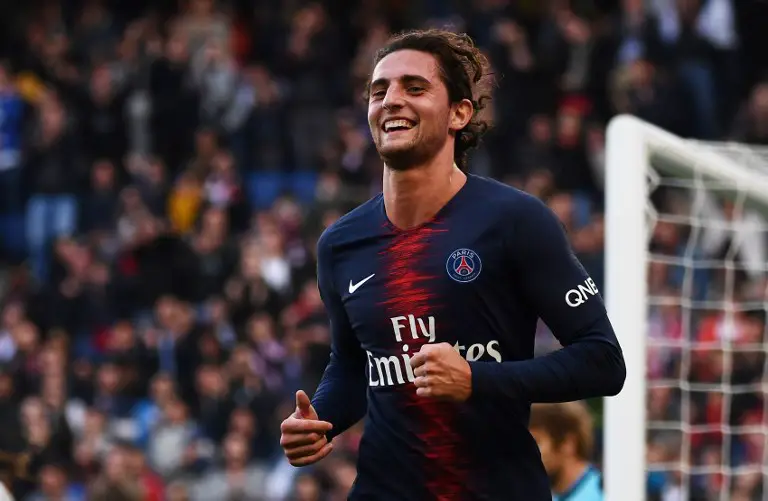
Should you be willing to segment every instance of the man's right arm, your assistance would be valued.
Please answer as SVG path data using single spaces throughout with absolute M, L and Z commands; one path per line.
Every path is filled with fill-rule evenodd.
M 366 357 L 352 328 L 334 283 L 332 251 L 327 232 L 320 237 L 318 244 L 318 256 L 317 277 L 319 290 L 330 320 L 331 340 L 331 349 L 330 360 L 312 400 L 312 404 L 321 420 L 330 422 L 334 427 L 326 436 L 329 441 L 335 436 L 342 433 L 365 416 L 367 405 L 367 383 L 365 375 Z

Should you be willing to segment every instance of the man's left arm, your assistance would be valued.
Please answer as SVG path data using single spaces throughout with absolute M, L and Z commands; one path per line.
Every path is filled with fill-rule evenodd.
M 575 401 L 590 398 L 616 395 L 622 388 L 627 374 L 622 352 L 597 288 L 574 254 L 560 222 L 551 210 L 540 201 L 532 197 L 524 201 L 525 209 L 520 212 L 505 244 L 511 255 L 523 298 L 548 326 L 564 348 L 544 356 L 524 361 L 490 362 L 470 362 L 473 395 L 506 396 L 534 403 Z

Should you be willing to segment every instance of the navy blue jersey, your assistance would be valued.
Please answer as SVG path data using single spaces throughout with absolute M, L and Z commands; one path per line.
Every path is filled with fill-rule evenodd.
M 598 290 L 571 251 L 559 221 L 540 200 L 495 181 L 470 175 L 465 185 L 431 222 L 410 230 L 399 230 L 387 220 L 382 196 L 375 197 L 343 217 L 323 233 L 318 244 L 318 284 L 332 323 L 331 359 L 312 402 L 321 418 L 334 424 L 333 437 L 364 417 L 365 427 L 359 451 L 358 475 L 349 499 L 390 501 L 551 500 L 551 490 L 536 444 L 527 429 L 531 403 L 575 400 L 619 392 L 624 380 L 624 362 Z M 425 343 L 449 343 L 471 364 L 473 389 L 470 399 L 460 405 L 417 396 L 409 360 Z M 547 356 L 533 359 L 537 318 L 542 318 L 566 348 Z

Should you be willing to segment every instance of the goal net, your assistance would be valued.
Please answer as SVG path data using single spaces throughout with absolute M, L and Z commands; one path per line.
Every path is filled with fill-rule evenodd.
M 621 116 L 612 120 L 607 133 L 606 172 L 606 303 L 627 361 L 627 381 L 621 395 L 605 401 L 603 468 L 606 501 L 768 501 L 768 369 L 766 324 L 768 249 L 768 150 L 744 144 L 694 142 L 682 139 L 633 117 Z

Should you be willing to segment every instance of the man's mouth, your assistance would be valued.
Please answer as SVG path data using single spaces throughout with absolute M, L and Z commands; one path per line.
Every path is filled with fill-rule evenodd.
M 385 121 L 382 125 L 382 130 L 386 133 L 409 130 L 415 127 L 417 124 L 406 119 L 391 119 Z

